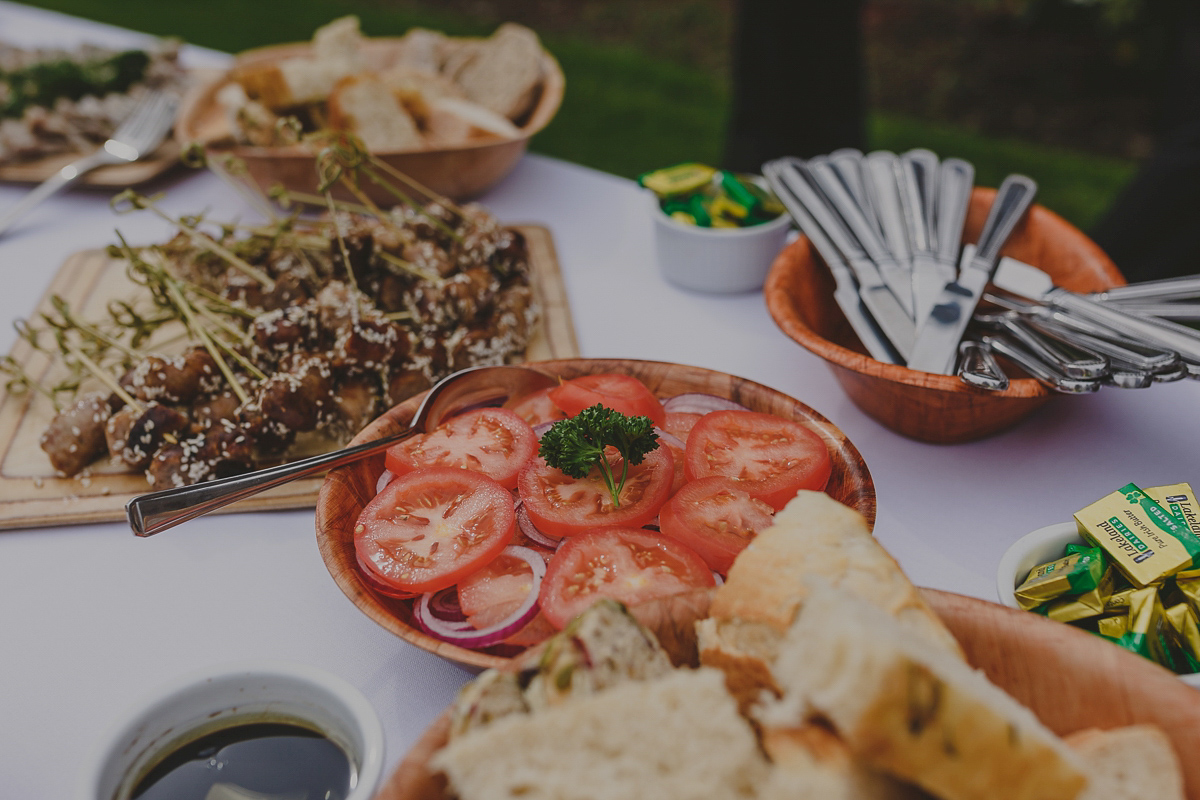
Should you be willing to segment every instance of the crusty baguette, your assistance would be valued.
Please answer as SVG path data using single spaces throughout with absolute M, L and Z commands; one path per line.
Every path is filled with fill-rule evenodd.
M 1081 759 L 1030 712 L 960 659 L 913 636 L 892 617 L 857 596 L 827 585 L 814 587 L 781 646 L 774 673 L 786 692 L 781 700 L 765 705 L 760 718 L 767 728 L 798 724 L 814 711 L 829 721 L 857 758 L 869 766 L 915 784 L 946 800 L 1074 800 L 1086 785 Z
M 1088 787 L 1078 800 L 1185 800 L 1184 783 L 1179 759 L 1167 735 L 1158 726 L 1142 724 L 1107 730 L 1091 729 L 1068 735 L 1065 740 L 1084 760 L 1089 778 Z
M 853 759 L 847 747 L 832 731 L 820 724 L 810 723 L 800 727 L 771 729 L 762 733 L 762 744 L 772 764 L 770 772 L 759 793 L 759 800 L 921 800 L 929 796 L 917 788 L 865 767 Z
M 355 133 L 371 152 L 421 149 L 424 141 L 413 119 L 385 84 L 376 77 L 367 73 L 349 77 L 338 83 L 329 96 L 328 105 L 329 124 L 331 128 Z
M 493 34 L 468 53 L 464 63 L 450 74 L 463 88 L 468 98 L 511 120 L 519 119 L 533 104 L 542 80 L 542 51 L 537 35 L 530 29 L 514 23 L 504 23 Z
M 862 515 L 821 492 L 801 491 L 785 508 L 777 512 L 773 524 L 757 536 L 735 561 L 724 584 L 715 593 L 709 619 L 698 624 L 701 662 L 725 670 L 730 687 L 744 707 L 758 698 L 761 691 L 780 692 L 770 672 L 781 640 L 807 597 L 814 580 L 826 581 L 854 593 L 894 616 L 907 628 L 937 648 L 962 657 L 957 643 L 897 564 L 872 535 Z
M 431 768 L 445 772 L 452 789 L 461 800 L 732 800 L 753 797 L 768 768 L 749 725 L 738 713 L 718 671 L 703 669 L 681 669 L 653 681 L 627 683 L 532 714 L 510 715 L 453 740 L 431 758 Z

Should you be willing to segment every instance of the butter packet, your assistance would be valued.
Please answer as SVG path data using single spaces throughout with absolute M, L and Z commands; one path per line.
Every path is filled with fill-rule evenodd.
M 1108 616 L 1100 617 L 1096 622 L 1097 632 L 1101 635 L 1107 638 L 1118 640 L 1128 631 L 1128 625 L 1129 619 L 1127 614 L 1115 614 Z
M 1089 542 L 1102 548 L 1126 577 L 1137 587 L 1146 587 L 1189 567 L 1200 567 L 1200 539 L 1134 484 L 1130 483 L 1081 510 L 1074 515 L 1079 532 Z
M 1111 567 L 1107 569 L 1096 587 L 1079 595 L 1061 597 L 1036 610 L 1052 619 L 1062 622 L 1073 622 L 1099 616 L 1107 610 L 1107 603 L 1113 593 L 1114 581 L 1114 571 Z
M 1177 652 L 1181 653 L 1182 657 L 1179 667 L 1190 673 L 1200 672 L 1200 624 L 1192 608 L 1185 601 L 1164 609 L 1164 615 L 1167 622 L 1167 628 Z
M 1144 492 L 1180 523 L 1196 536 L 1200 538 L 1200 505 L 1198 505 L 1196 496 L 1189 483 L 1181 483 L 1172 485 L 1146 488 Z M 1183 580 L 1200 577 L 1200 566 L 1182 570 L 1176 574 L 1177 579 Z
M 1105 565 L 1100 547 L 1093 547 L 1080 550 L 1050 562 L 1034 567 L 1026 578 L 1014 591 L 1016 601 L 1023 610 L 1030 610 L 1048 601 L 1067 595 L 1076 595 L 1097 589 L 1105 570 Z
M 1175 666 L 1167 642 L 1167 624 L 1162 603 L 1157 590 L 1153 586 L 1132 591 L 1128 620 L 1128 630 L 1115 641 L 1127 649 L 1175 671 Z

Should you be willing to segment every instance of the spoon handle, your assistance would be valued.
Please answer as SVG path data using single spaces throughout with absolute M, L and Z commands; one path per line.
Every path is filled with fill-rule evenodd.
M 132 498 L 126 505 L 126 514 L 134 533 L 141 537 L 147 537 L 204 514 L 298 478 L 309 476 L 356 461 L 414 435 L 418 429 L 411 427 L 406 430 L 383 438 L 300 460 L 244 474 L 187 486 L 149 493 Z

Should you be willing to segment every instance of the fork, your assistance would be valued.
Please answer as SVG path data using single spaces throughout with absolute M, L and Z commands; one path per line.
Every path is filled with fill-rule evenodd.
M 33 190 L 0 218 L 0 235 L 7 231 L 17 219 L 54 194 L 70 185 L 95 168 L 107 165 L 135 162 L 157 149 L 172 126 L 178 101 L 176 93 L 160 90 L 152 90 L 144 94 L 126 119 L 99 149 L 65 166 Z

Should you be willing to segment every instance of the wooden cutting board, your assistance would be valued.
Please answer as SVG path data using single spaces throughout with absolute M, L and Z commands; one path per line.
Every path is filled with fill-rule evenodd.
M 15 393 L 6 389 L 0 392 L 0 529 L 10 529 L 125 520 L 124 503 L 149 489 L 143 475 L 115 471 L 102 460 L 83 474 L 67 478 L 57 477 L 38 441 L 55 412 L 50 401 L 38 393 Z M 542 226 L 516 225 L 527 241 L 534 289 L 543 311 L 542 320 L 527 352 L 528 361 L 579 357 L 579 352 L 567 296 L 550 232 Z M 34 315 L 51 309 L 50 297 L 60 295 L 80 319 L 91 320 L 101 317 L 111 299 L 129 299 L 142 290 L 125 277 L 124 262 L 108 257 L 103 250 L 88 250 L 73 255 L 61 266 Z M 232 505 L 225 512 L 236 512 L 313 507 L 323 478 L 302 479 Z M 9 354 L 34 380 L 42 381 L 57 368 L 56 360 L 21 339 Z

